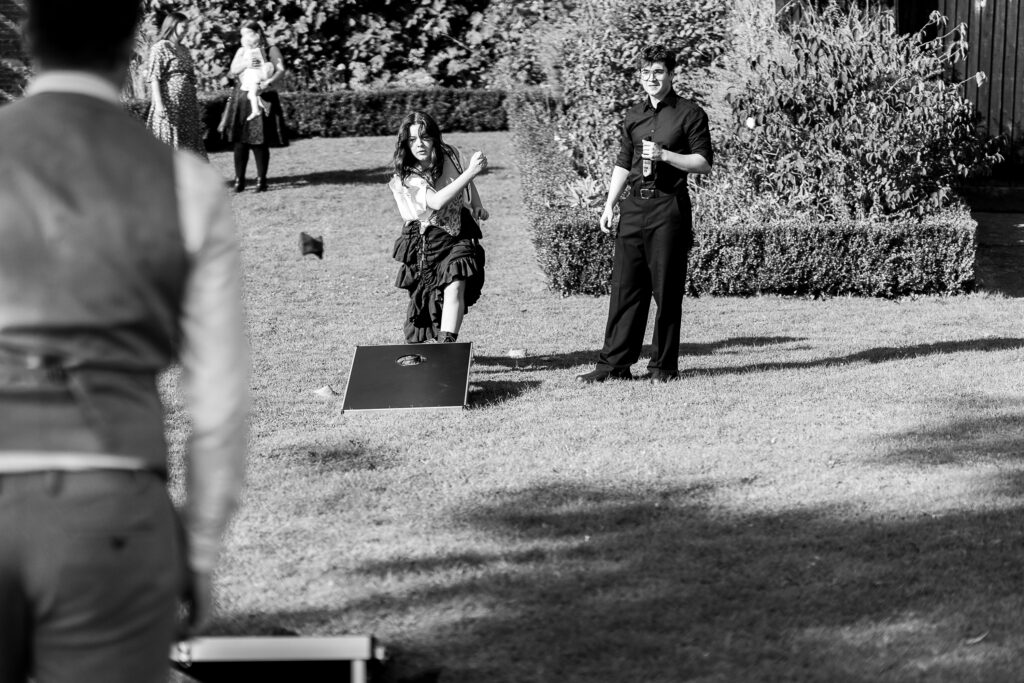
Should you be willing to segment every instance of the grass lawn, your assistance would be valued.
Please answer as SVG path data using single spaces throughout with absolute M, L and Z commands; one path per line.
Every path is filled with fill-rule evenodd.
M 681 382 L 658 386 L 624 381 L 583 388 L 573 378 L 593 365 L 602 339 L 608 298 L 561 297 L 548 291 L 533 257 L 508 136 L 490 133 L 448 136 L 460 149 L 485 149 L 492 167 L 477 183 L 492 218 L 484 226 L 488 268 L 483 298 L 468 314 L 460 338 L 475 343 L 469 409 L 458 412 L 351 413 L 312 392 L 328 382 L 343 390 L 356 345 L 399 343 L 407 294 L 392 285 L 398 267 L 389 254 L 401 223 L 386 183 L 392 138 L 304 140 L 272 153 L 272 191 L 233 198 L 243 248 L 247 307 L 254 359 L 250 476 L 245 503 L 232 527 L 217 583 L 222 605 L 216 633 L 375 634 L 392 654 L 387 680 L 439 677 L 442 683 L 552 681 L 1020 681 L 1024 667 L 1024 299 L 988 294 L 893 301 L 856 299 L 706 298 L 685 300 Z M 187 428 L 172 372 L 164 380 L 176 463 Z M 325 236 L 325 259 L 299 255 L 298 231 Z M 230 178 L 231 154 L 219 153 L 211 161 Z M 526 349 L 526 358 L 509 358 L 510 349 Z

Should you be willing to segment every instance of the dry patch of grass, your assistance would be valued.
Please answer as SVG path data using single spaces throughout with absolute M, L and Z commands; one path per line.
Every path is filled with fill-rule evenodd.
M 397 264 L 389 256 L 400 222 L 385 185 L 391 139 L 306 140 L 273 154 L 271 193 L 238 195 L 233 201 L 243 240 L 248 314 L 255 357 L 250 483 L 244 507 L 233 526 L 218 582 L 223 609 L 218 632 L 265 633 L 284 628 L 304 634 L 374 633 L 396 653 L 389 677 L 440 668 L 442 681 L 965 681 L 1016 681 L 1024 664 L 1022 500 L 1024 437 L 1024 301 L 992 295 L 905 300 L 697 299 L 684 302 L 683 381 L 664 386 L 622 381 L 584 389 L 573 381 L 597 359 L 607 307 L 606 298 L 562 298 L 546 291 L 532 255 L 507 136 L 464 133 L 449 140 L 464 149 L 486 149 L 493 168 L 478 184 L 493 217 L 485 227 L 488 269 L 484 296 L 467 317 L 462 336 L 476 345 L 470 405 L 464 412 L 341 414 L 339 401 L 324 401 L 311 392 L 328 381 L 343 386 L 356 344 L 399 343 L 406 294 L 392 286 Z M 298 230 L 325 235 L 325 260 L 299 256 Z M 182 449 L 186 422 L 178 409 L 170 419 L 175 453 Z M 171 406 L 178 406 L 173 372 L 163 382 Z M 230 177 L 230 157 L 221 153 L 212 161 Z M 527 348 L 526 358 L 509 358 L 512 348 Z

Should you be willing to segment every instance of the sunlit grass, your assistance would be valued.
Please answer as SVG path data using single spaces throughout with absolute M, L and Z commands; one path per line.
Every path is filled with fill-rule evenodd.
M 352 413 L 312 393 L 327 382 L 343 390 L 356 345 L 399 343 L 406 294 L 392 286 L 397 266 L 389 254 L 400 224 L 386 182 L 391 139 L 306 140 L 273 154 L 270 193 L 234 196 L 246 271 L 246 301 L 255 359 L 250 482 L 244 506 L 233 526 L 218 581 L 223 608 L 216 629 L 223 633 L 374 634 L 395 653 L 394 677 L 441 668 L 441 681 L 670 681 L 845 680 L 1015 681 L 1024 667 L 1021 496 L 1024 479 L 1024 301 L 986 294 L 893 301 L 844 298 L 819 301 L 775 297 L 685 300 L 680 382 L 656 386 L 630 381 L 583 388 L 573 378 L 597 360 L 608 300 L 550 294 L 537 268 L 520 204 L 518 178 L 505 134 L 462 134 L 449 140 L 467 150 L 485 148 L 493 169 L 477 183 L 493 218 L 484 226 L 488 265 L 484 296 L 467 316 L 461 338 L 475 343 L 469 407 L 457 412 Z M 298 231 L 325 236 L 325 260 L 299 255 Z M 179 409 L 170 421 L 176 461 L 183 445 L 186 423 Z M 172 407 L 179 408 L 173 372 L 163 382 Z M 230 155 L 218 153 L 211 161 L 230 178 Z

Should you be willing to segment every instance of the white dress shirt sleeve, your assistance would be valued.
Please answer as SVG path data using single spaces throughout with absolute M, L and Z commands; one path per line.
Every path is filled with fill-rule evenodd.
M 400 213 L 404 220 L 418 220 L 427 223 L 434 212 L 427 205 L 427 192 L 429 185 L 424 178 L 414 175 L 409 176 L 404 183 L 396 174 L 391 179 L 388 184 L 393 194 Z
M 186 152 L 175 152 L 175 173 L 179 212 L 185 245 L 191 264 L 182 313 L 182 388 L 192 423 L 192 432 L 186 454 L 186 500 L 184 514 L 190 565 L 194 571 L 209 572 L 214 568 L 228 522 L 240 499 L 243 486 L 247 440 L 250 360 L 243 313 L 240 257 L 231 209 L 221 176 L 205 162 Z

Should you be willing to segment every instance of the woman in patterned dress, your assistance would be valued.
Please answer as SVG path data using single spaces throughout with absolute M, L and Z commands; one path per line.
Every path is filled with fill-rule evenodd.
M 484 281 L 485 253 L 478 240 L 483 236 L 478 223 L 489 217 L 472 180 L 486 169 L 487 158 L 478 150 L 467 163 L 457 149 L 443 142 L 439 125 L 425 112 L 412 112 L 401 123 L 393 159 L 394 174 L 389 183 L 405 225 L 394 247 L 393 257 L 402 263 L 395 286 L 409 290 L 410 298 L 404 328 L 406 340 L 412 344 L 433 340 L 444 343 L 457 341 L 464 314 L 479 299 Z
M 182 44 L 181 40 L 187 28 L 187 17 L 179 12 L 170 12 L 163 21 L 156 42 L 151 46 L 148 75 L 151 86 L 152 105 L 147 120 L 147 125 L 157 138 L 176 148 L 194 152 L 203 158 L 207 158 L 199 115 L 194 62 L 187 47 Z

